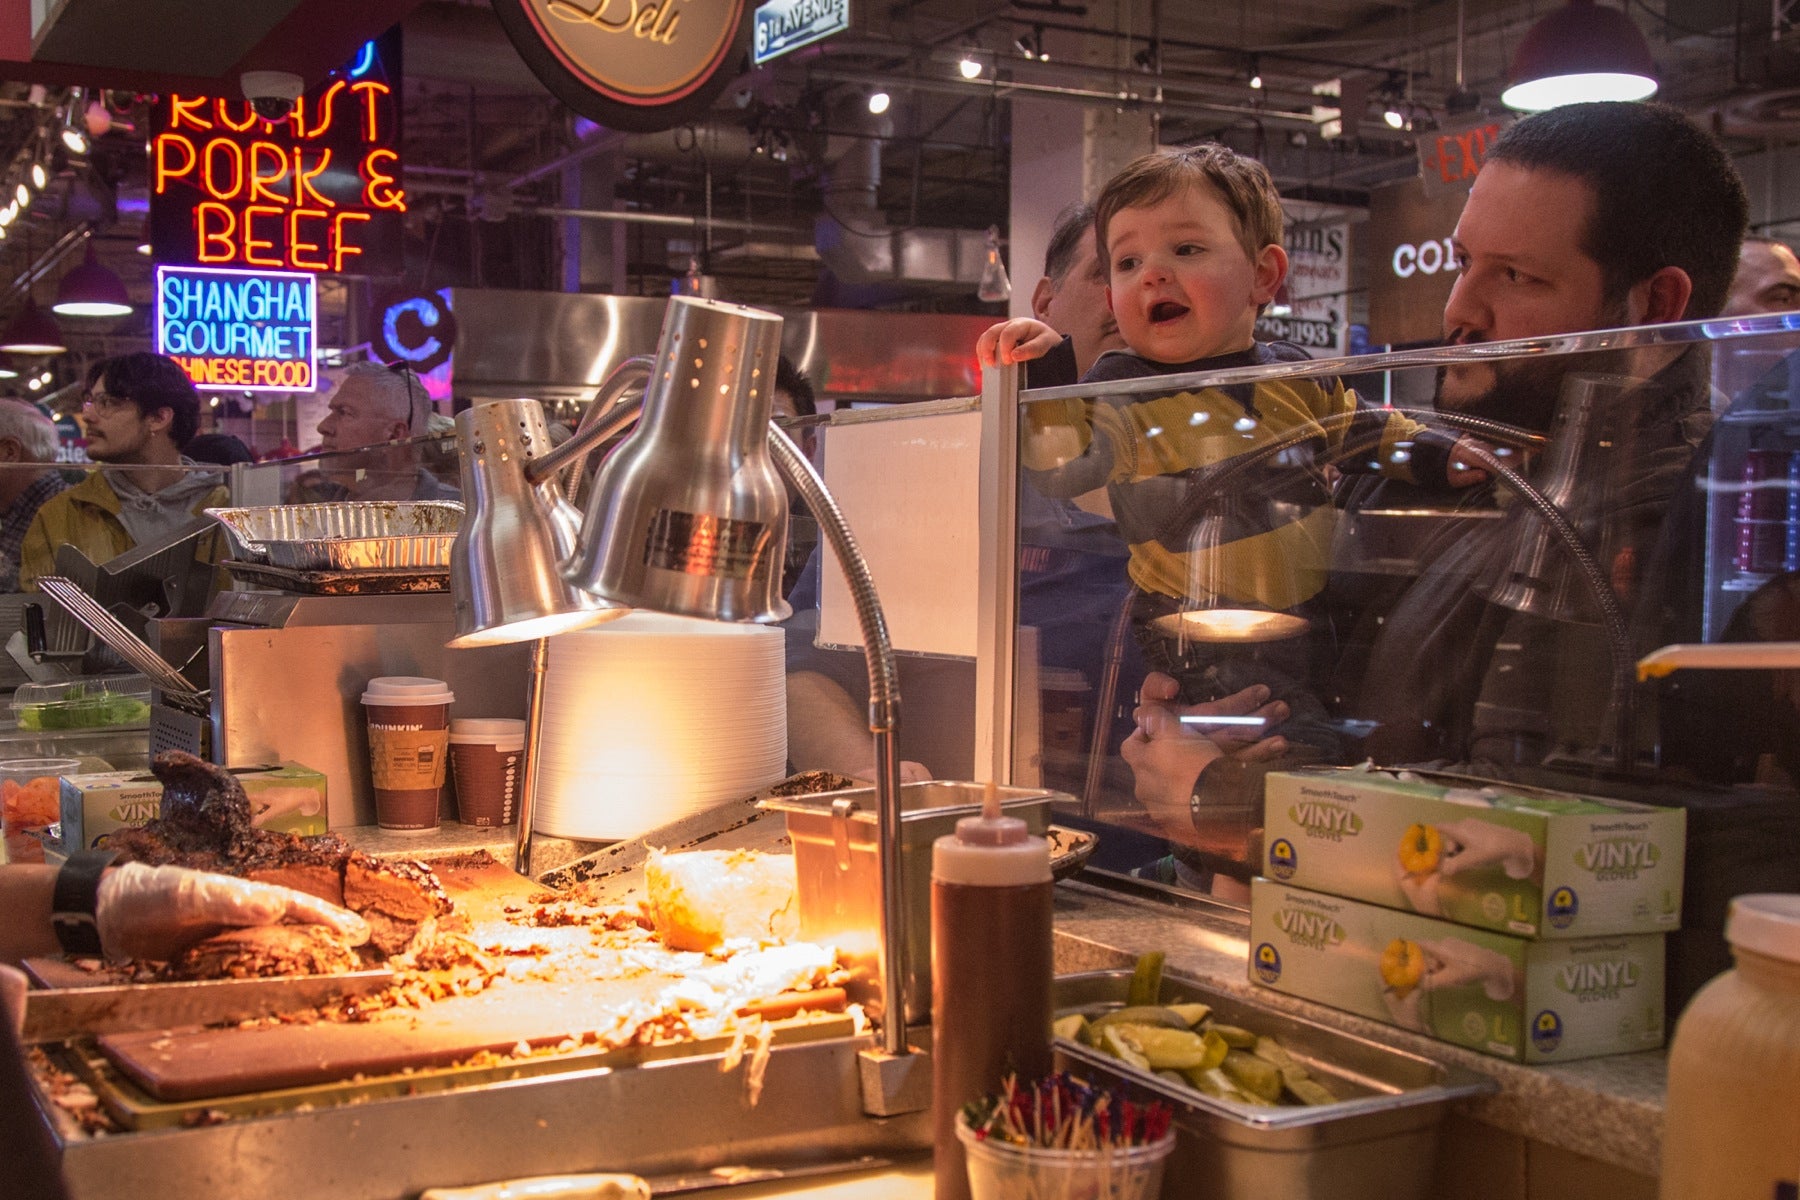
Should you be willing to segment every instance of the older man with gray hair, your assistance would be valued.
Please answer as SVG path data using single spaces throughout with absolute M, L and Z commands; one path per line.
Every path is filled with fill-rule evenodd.
M 424 468 L 419 447 L 407 443 L 428 433 L 433 406 L 422 381 L 409 367 L 366 361 L 347 366 L 328 401 L 328 415 L 316 428 L 322 439 L 321 449 L 342 454 L 338 460 L 320 464 L 325 478 L 352 500 L 430 500 L 459 498 L 458 490 L 442 482 Z
M 36 407 L 15 398 L 0 399 L 0 592 L 15 592 L 19 588 L 20 550 L 25 534 L 41 505 L 70 486 L 52 466 L 57 460 L 58 436 L 53 422 Z

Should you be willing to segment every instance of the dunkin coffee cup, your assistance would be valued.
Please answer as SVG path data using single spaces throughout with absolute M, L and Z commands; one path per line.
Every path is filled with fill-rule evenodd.
M 454 764 L 455 786 L 460 821 L 468 826 L 503 827 L 514 822 L 524 763 L 525 721 L 516 719 L 459 719 L 451 722 L 449 735 L 450 749 Z
M 438 805 L 444 781 L 449 737 L 448 708 L 455 698 L 443 680 L 397 676 L 371 678 L 361 700 L 365 706 L 378 825 L 391 830 L 432 830 L 438 826 Z

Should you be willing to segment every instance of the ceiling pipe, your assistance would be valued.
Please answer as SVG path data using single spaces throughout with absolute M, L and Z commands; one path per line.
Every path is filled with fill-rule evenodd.
M 769 222 L 716 217 L 709 220 L 699 216 L 688 217 L 633 211 L 620 211 L 524 204 L 520 204 L 510 210 L 515 215 L 602 221 L 692 230 L 709 223 L 714 229 L 779 236 L 799 241 L 810 240 L 811 231 L 800 227 L 782 225 Z M 469 186 L 425 181 L 413 182 L 408 171 L 407 191 L 430 195 L 445 195 L 469 198 L 478 194 L 478 189 Z

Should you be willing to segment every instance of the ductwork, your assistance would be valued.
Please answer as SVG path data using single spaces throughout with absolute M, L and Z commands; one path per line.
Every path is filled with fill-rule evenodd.
M 855 135 L 835 135 L 828 140 L 826 151 L 827 179 L 823 189 L 824 213 L 815 221 L 814 242 L 820 258 L 838 279 L 851 283 L 899 282 L 911 285 L 932 284 L 972 288 L 979 284 L 986 259 L 985 230 L 914 227 L 891 229 L 878 205 L 882 143 L 893 134 L 890 119 L 870 113 L 860 92 L 842 101 L 833 115 L 833 128 L 856 130 Z

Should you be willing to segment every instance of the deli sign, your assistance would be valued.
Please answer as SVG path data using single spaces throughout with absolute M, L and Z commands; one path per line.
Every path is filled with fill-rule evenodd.
M 551 92 L 572 109 L 605 126 L 634 131 L 655 131 L 676 127 L 704 111 L 735 71 L 748 33 L 746 0 L 492 0 L 492 6 L 519 54 Z

